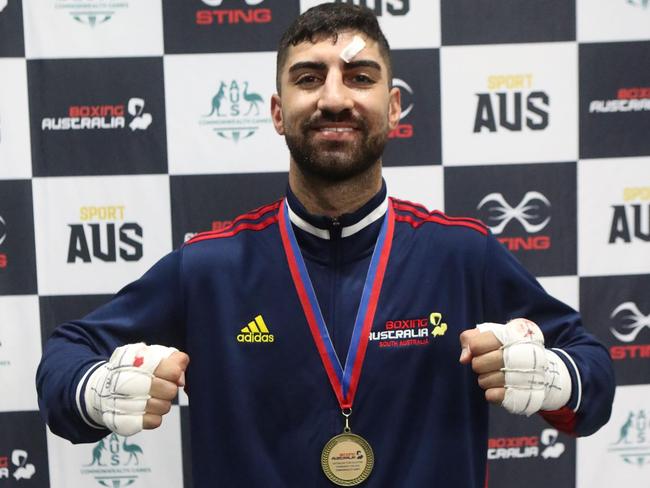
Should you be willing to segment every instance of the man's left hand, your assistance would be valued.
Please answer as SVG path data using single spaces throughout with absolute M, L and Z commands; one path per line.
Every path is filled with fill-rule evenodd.
M 465 365 L 471 363 L 473 371 L 478 375 L 478 384 L 485 392 L 485 397 L 488 402 L 499 405 L 503 402 L 505 395 L 505 373 L 501 371 L 504 366 L 503 352 L 501 348 L 502 344 L 491 331 L 481 332 L 477 329 L 470 329 L 460 333 L 460 341 L 462 349 L 460 363 Z

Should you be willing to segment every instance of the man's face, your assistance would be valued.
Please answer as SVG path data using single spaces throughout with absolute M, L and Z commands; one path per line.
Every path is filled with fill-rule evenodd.
M 272 114 L 275 127 L 278 133 L 285 136 L 292 158 L 303 172 L 333 181 L 341 181 L 362 173 L 380 159 L 389 131 L 398 124 L 400 112 L 400 97 L 398 88 L 390 89 L 386 64 L 380 53 L 376 42 L 366 39 L 364 35 L 353 32 L 341 32 L 336 40 L 324 37 L 315 43 L 304 42 L 290 48 L 280 76 L 281 95 L 274 95 L 272 102 Z M 367 45 L 348 64 L 339 57 L 340 53 L 352 40 L 355 34 L 363 38 Z

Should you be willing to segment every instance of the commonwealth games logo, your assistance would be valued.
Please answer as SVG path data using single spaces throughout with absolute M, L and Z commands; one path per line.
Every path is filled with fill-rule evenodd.
M 264 125 L 271 123 L 271 119 L 260 115 L 265 106 L 265 98 L 250 87 L 249 81 L 234 80 L 228 81 L 221 80 L 218 85 L 217 91 L 212 97 L 208 112 L 203 115 L 199 121 L 200 125 L 208 126 L 219 137 L 236 142 L 251 137 Z
M 637 411 L 631 410 L 626 419 L 620 428 L 618 439 L 609 445 L 608 450 L 610 453 L 618 455 L 625 463 L 641 467 L 650 463 L 650 411 L 640 409 Z
M 93 27 L 104 23 L 110 20 L 118 10 L 122 10 L 129 7 L 129 2 L 121 0 L 108 0 L 104 1 L 88 0 L 56 0 L 55 4 L 55 8 L 67 11 L 72 18 L 78 22 Z
M 114 433 L 98 442 L 93 448 L 89 462 L 82 467 L 80 471 L 82 475 L 92 476 L 99 485 L 108 488 L 124 488 L 132 485 L 144 474 L 151 473 L 151 468 L 147 467 L 143 459 L 144 453 L 142 448 L 137 444 L 129 442 L 128 438 Z

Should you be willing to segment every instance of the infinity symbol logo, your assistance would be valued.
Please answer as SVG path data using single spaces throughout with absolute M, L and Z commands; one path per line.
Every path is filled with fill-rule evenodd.
M 610 327 L 610 330 L 617 339 L 623 342 L 631 342 L 635 340 L 637 336 L 643 328 L 650 328 L 650 315 L 645 316 L 640 311 L 637 305 L 633 302 L 624 302 L 617 307 L 612 313 L 610 318 L 614 318 L 620 314 L 620 328 L 627 332 L 618 332 L 614 327 Z
M 550 221 L 550 216 L 540 222 L 534 223 L 542 218 L 538 212 L 540 208 L 545 207 L 547 208 L 551 206 L 550 202 L 542 193 L 535 191 L 530 191 L 525 194 L 522 200 L 516 207 L 512 207 L 505 199 L 501 193 L 491 193 L 485 196 L 478 205 L 476 209 L 480 209 L 488 204 L 491 204 L 487 208 L 490 213 L 488 220 L 496 222 L 494 225 L 487 224 L 494 234 L 500 234 L 513 219 L 518 221 L 528 233 L 535 233 L 541 231 Z

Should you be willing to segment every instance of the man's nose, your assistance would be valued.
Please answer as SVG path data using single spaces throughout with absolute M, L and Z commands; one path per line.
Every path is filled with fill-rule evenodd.
M 354 106 L 350 89 L 345 85 L 344 81 L 339 73 L 330 73 L 327 78 L 322 88 L 317 107 L 319 110 L 324 112 L 339 113 L 345 110 L 351 110 Z

